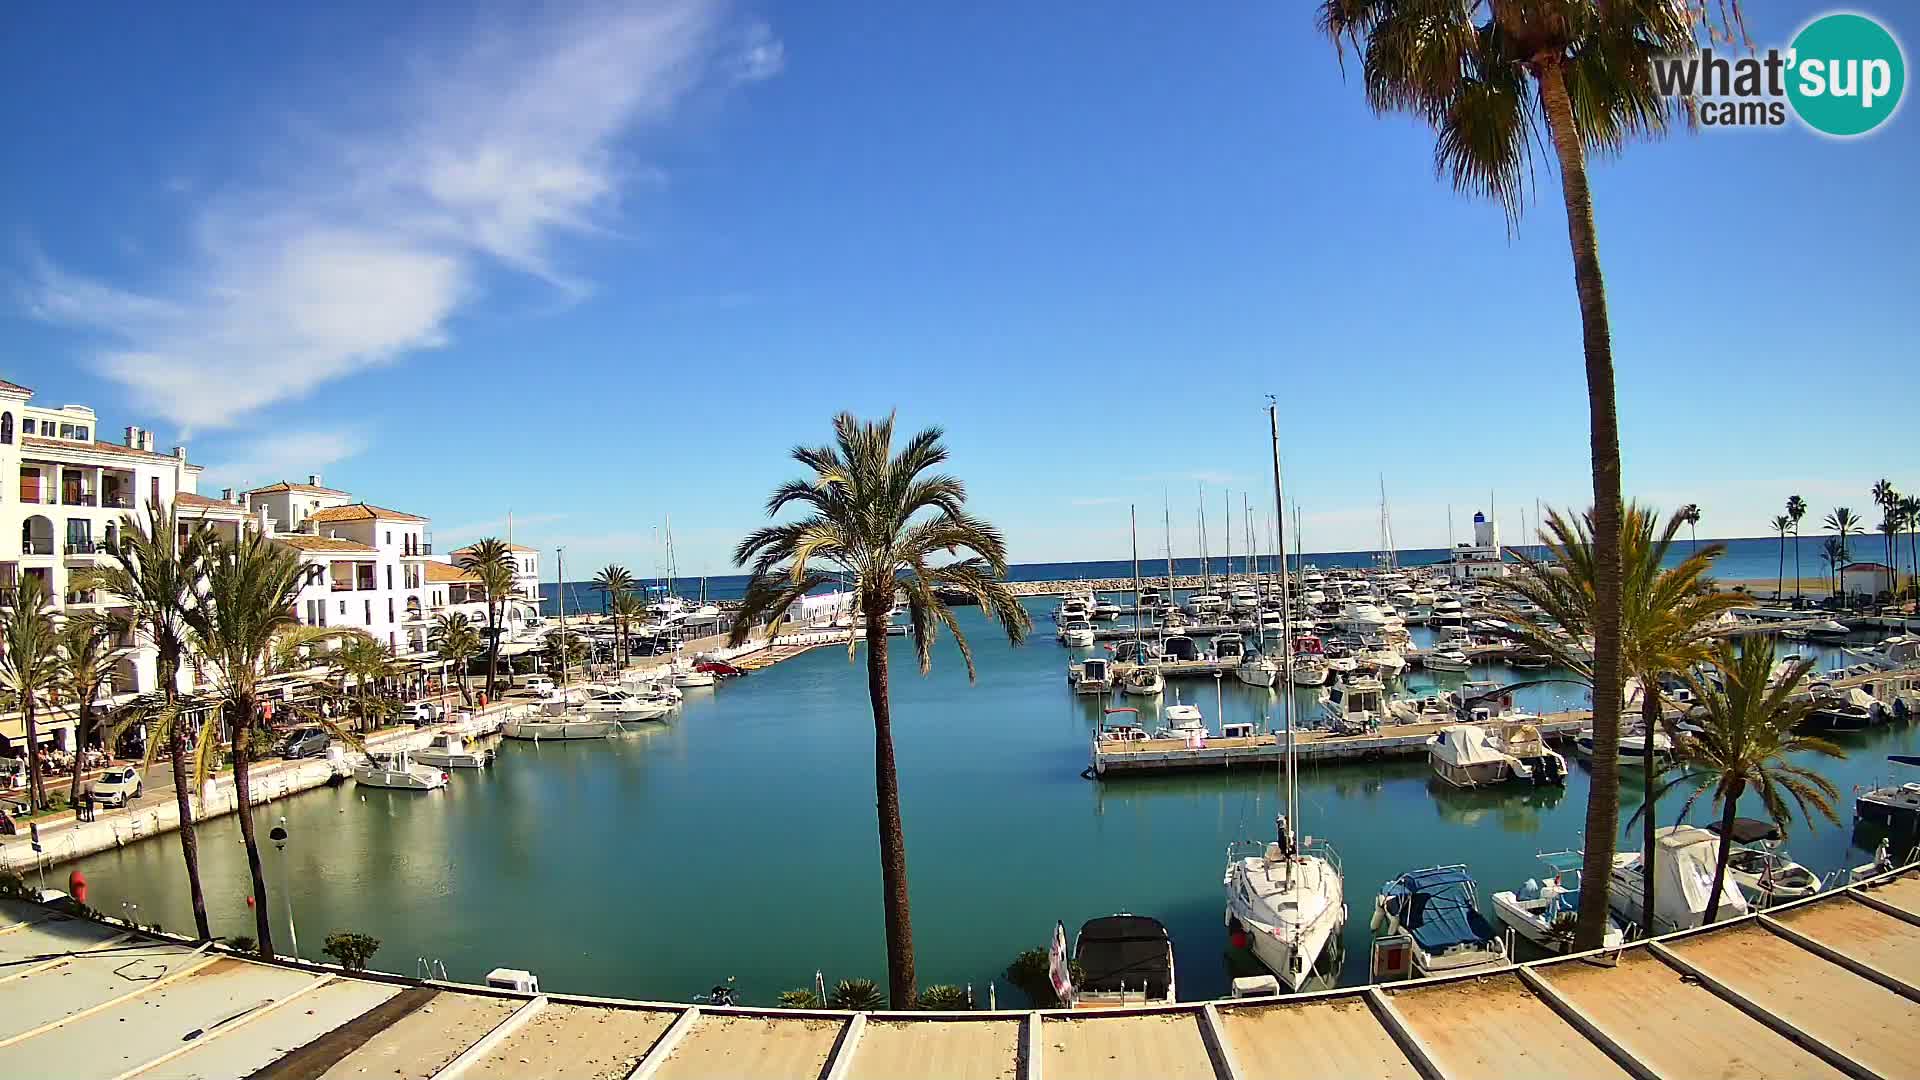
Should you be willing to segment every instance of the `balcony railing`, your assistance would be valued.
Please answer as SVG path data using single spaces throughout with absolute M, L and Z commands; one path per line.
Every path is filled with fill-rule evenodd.
M 70 489 L 62 493 L 62 504 L 72 506 L 86 506 L 90 507 L 98 505 L 98 500 L 94 492 Z
M 90 555 L 107 552 L 107 545 L 103 542 L 86 539 L 69 539 L 64 546 L 65 554 L 70 556 L 75 555 Z
M 353 586 L 351 582 L 345 582 L 336 580 L 331 582 L 331 592 L 344 592 L 353 590 Z
M 131 495 L 123 493 L 110 493 L 103 496 L 101 505 L 108 508 L 123 509 L 133 509 L 133 500 Z
M 51 538 L 43 539 L 30 539 L 22 540 L 22 554 L 27 555 L 40 555 L 49 556 L 54 554 L 55 548 L 54 542 Z

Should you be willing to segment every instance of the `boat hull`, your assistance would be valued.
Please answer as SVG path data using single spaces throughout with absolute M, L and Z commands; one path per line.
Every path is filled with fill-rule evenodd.
M 543 720 L 509 720 L 502 728 L 503 736 L 510 739 L 529 741 L 569 741 L 607 738 L 620 730 L 619 722 L 611 720 Z

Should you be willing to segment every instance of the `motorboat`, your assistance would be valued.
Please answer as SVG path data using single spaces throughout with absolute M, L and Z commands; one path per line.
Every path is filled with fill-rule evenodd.
M 1387 644 L 1369 645 L 1356 657 L 1364 664 L 1369 664 L 1385 678 L 1397 678 L 1403 673 L 1406 666 L 1406 660 L 1399 649 Z
M 1707 904 L 1715 874 L 1719 838 L 1706 829 L 1683 825 L 1656 829 L 1652 872 L 1656 876 L 1654 926 L 1641 928 L 1646 937 L 1699 927 L 1707 922 Z M 1624 921 L 1637 922 L 1642 916 L 1643 881 L 1647 872 L 1645 851 L 1616 854 L 1610 876 L 1609 905 Z M 1743 891 L 1729 880 L 1721 893 L 1718 918 L 1723 920 L 1745 915 L 1749 909 Z
M 1856 687 L 1839 691 L 1832 691 L 1817 696 L 1801 725 L 1809 730 L 1828 732 L 1852 732 L 1865 730 L 1875 724 L 1878 703 L 1865 691 Z
M 1090 612 L 1090 618 L 1094 621 L 1116 621 L 1120 616 L 1123 610 L 1118 603 L 1103 600 L 1094 604 Z
M 1577 851 L 1542 853 L 1539 857 L 1546 870 L 1539 879 L 1529 878 L 1518 891 L 1496 891 L 1491 898 L 1495 918 L 1540 949 L 1557 954 L 1572 951 L 1581 895 L 1582 853 Z M 1603 949 L 1619 949 L 1624 943 L 1624 929 L 1611 917 L 1602 942 Z
M 1729 832 L 1735 844 L 1729 851 L 1727 878 L 1741 887 L 1751 906 L 1763 908 L 1787 901 L 1805 898 L 1819 891 L 1821 884 L 1819 877 L 1803 866 L 1789 859 L 1779 848 L 1784 838 L 1779 828 L 1771 822 L 1748 818 L 1735 818 Z M 1709 831 L 1722 836 L 1722 822 L 1714 821 L 1708 825 Z
M 494 760 L 495 752 L 492 748 L 483 748 L 460 732 L 443 732 L 435 735 L 427 746 L 412 753 L 413 760 L 420 764 L 440 769 L 463 768 L 484 768 Z
M 1443 723 L 1456 720 L 1457 712 L 1442 695 L 1430 694 L 1418 697 L 1388 702 L 1388 712 L 1394 722 L 1402 724 L 1422 724 Z
M 1182 738 L 1190 740 L 1198 736 L 1204 736 L 1206 729 L 1204 718 L 1199 708 L 1191 704 L 1175 703 L 1164 707 L 1162 718 L 1165 726 L 1155 735 L 1164 738 Z
M 1079 597 L 1068 597 L 1054 610 L 1053 617 L 1056 623 L 1063 626 L 1068 622 L 1090 620 L 1092 606 L 1086 599 Z
M 1863 792 L 1856 797 L 1855 820 L 1885 828 L 1909 839 L 1920 834 L 1920 783 L 1908 781 L 1885 784 Z M 1888 755 L 1889 763 L 1911 767 L 1920 766 L 1920 755 Z
M 1256 590 L 1250 585 L 1242 585 L 1233 589 L 1229 602 L 1230 609 L 1237 612 L 1244 612 L 1256 610 L 1260 607 L 1260 599 Z
M 1167 661 L 1193 661 L 1201 659 L 1199 650 L 1193 638 L 1183 635 L 1174 635 L 1166 638 L 1162 645 L 1162 655 Z
M 1142 664 L 1128 670 L 1121 680 L 1121 690 L 1123 694 L 1138 696 L 1158 696 L 1164 691 L 1165 683 L 1164 678 L 1156 665 Z
M 1243 654 L 1234 670 L 1235 676 L 1242 684 L 1270 689 L 1278 683 L 1280 674 L 1279 665 L 1273 660 L 1256 651 L 1248 651 Z
M 1848 655 L 1856 657 L 1879 670 L 1890 670 L 1920 663 L 1920 635 L 1910 634 L 1898 634 L 1884 639 L 1874 648 L 1849 648 L 1844 650 Z
M 1429 762 L 1434 774 L 1447 783 L 1457 788 L 1472 788 L 1505 782 L 1513 777 L 1510 759 L 1485 726 L 1470 724 L 1454 724 L 1443 729 L 1427 740 Z
M 1533 650 L 1521 650 L 1509 654 L 1505 661 L 1507 666 L 1521 670 L 1543 670 L 1550 666 L 1551 658 L 1547 653 Z
M 1617 761 L 1620 768 L 1642 769 L 1646 767 L 1646 739 L 1643 732 L 1635 728 L 1621 732 L 1617 749 Z M 1653 734 L 1653 755 L 1656 770 L 1664 769 L 1672 760 L 1674 745 L 1667 733 L 1656 730 Z M 1595 751 L 1595 733 L 1590 727 L 1579 732 L 1574 743 L 1576 755 L 1591 760 Z
M 1493 732 L 1495 744 L 1507 756 L 1512 774 L 1516 780 L 1529 782 L 1536 786 L 1547 784 L 1565 784 L 1569 771 L 1565 758 L 1547 744 L 1532 716 L 1525 714 L 1508 714 Z
M 1189 611 L 1197 617 L 1214 615 L 1226 609 L 1229 602 L 1217 593 L 1209 592 L 1199 592 L 1189 596 L 1186 606 Z
M 1264 844 L 1244 842 L 1230 846 L 1224 883 L 1227 899 L 1226 922 L 1229 929 L 1244 932 L 1253 955 L 1291 991 L 1296 992 L 1338 937 L 1346 922 L 1341 866 L 1331 844 L 1311 840 L 1296 849 L 1284 815 L 1278 821 L 1279 840 Z
M 718 676 L 708 671 L 702 671 L 696 666 L 675 663 L 670 668 L 670 678 L 673 685 L 680 688 L 702 688 L 715 686 Z
M 1465 653 L 1456 649 L 1441 649 L 1426 654 L 1423 660 L 1423 665 L 1427 670 L 1462 673 L 1469 671 L 1472 666 L 1472 661 Z
M 1323 644 L 1320 638 L 1312 635 L 1302 635 L 1294 637 L 1290 667 L 1290 684 L 1296 687 L 1320 687 L 1326 683 L 1329 675 Z
M 1805 631 L 1808 638 L 1817 641 L 1838 641 L 1843 640 L 1852 633 L 1851 628 L 1844 624 L 1835 620 L 1828 619 L 1807 627 Z
M 1493 925 L 1477 909 L 1476 887 L 1465 866 L 1457 864 L 1408 872 L 1386 883 L 1377 897 L 1371 926 L 1376 935 L 1405 934 L 1411 941 L 1415 976 L 1458 974 L 1505 966 L 1509 961 L 1505 942 Z
M 1131 719 L 1110 719 L 1114 717 L 1137 717 L 1138 710 L 1130 707 L 1115 707 L 1104 710 L 1095 738 L 1096 743 L 1113 744 L 1125 744 L 1146 741 L 1151 737 L 1140 724 Z
M 590 719 L 608 719 L 625 722 L 641 722 L 661 719 L 671 711 L 671 705 L 665 702 L 652 700 L 622 688 L 604 688 L 590 693 L 586 700 L 575 707 L 579 713 Z
M 1385 686 L 1379 679 L 1369 676 L 1356 676 L 1332 683 L 1321 690 L 1319 701 L 1323 717 L 1338 733 L 1351 734 L 1369 732 L 1385 722 Z
M 621 730 L 620 721 L 609 719 L 587 718 L 570 714 L 542 715 L 509 720 L 502 725 L 502 735 L 509 739 L 536 741 L 549 741 L 603 739 L 618 734 Z
M 1390 618 L 1379 605 L 1363 600 L 1357 600 L 1344 604 L 1336 620 L 1337 628 L 1351 632 L 1380 631 L 1399 620 Z
M 1058 629 L 1059 642 L 1070 648 L 1087 648 L 1093 646 L 1096 640 L 1096 632 L 1091 622 L 1084 618 L 1063 622 Z
M 358 785 L 370 787 L 410 790 L 432 790 L 445 787 L 450 779 L 444 769 L 413 761 L 409 751 L 399 750 L 394 752 L 369 754 L 363 762 L 352 765 L 352 775 Z
M 1217 661 L 1237 661 L 1247 653 L 1244 637 L 1235 631 L 1216 635 L 1213 640 L 1213 658 Z
M 1074 670 L 1072 682 L 1074 693 L 1079 694 L 1094 694 L 1103 695 L 1111 691 L 1114 684 L 1113 669 L 1111 661 L 1104 657 L 1088 657 Z
M 1072 1009 L 1098 1009 L 1144 1005 L 1169 1005 L 1176 1001 L 1173 946 L 1165 926 L 1153 918 L 1124 912 L 1087 921 L 1081 926 L 1074 940 L 1071 970 L 1078 968 L 1071 994 Z
M 1430 609 L 1428 619 L 1430 625 L 1434 627 L 1453 627 L 1464 626 L 1469 618 L 1460 600 L 1450 597 L 1440 597 L 1435 600 Z

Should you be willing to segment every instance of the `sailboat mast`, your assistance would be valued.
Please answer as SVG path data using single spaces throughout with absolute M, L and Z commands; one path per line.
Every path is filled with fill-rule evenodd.
M 1210 564 L 1209 560 L 1205 520 L 1204 484 L 1199 486 L 1198 534 L 1203 581 L 1203 589 L 1211 589 Z
M 567 681 L 567 657 L 568 653 L 566 631 L 566 601 L 564 571 L 564 546 L 556 548 L 556 573 L 559 596 L 559 650 L 561 666 L 561 685 L 565 685 Z
M 1223 554 L 1227 587 L 1230 594 L 1232 587 L 1233 565 L 1231 555 L 1231 520 L 1230 491 L 1223 491 Z
M 1141 584 L 1137 532 L 1137 514 L 1136 507 L 1130 503 L 1130 531 L 1132 546 L 1132 563 L 1134 583 L 1134 613 L 1135 643 L 1134 657 L 1136 664 L 1145 660 L 1141 643 L 1142 637 L 1141 623 L 1145 615 L 1141 607 Z
M 1279 553 L 1283 569 L 1280 578 L 1280 599 L 1282 612 L 1284 643 L 1284 658 L 1282 676 L 1286 689 L 1281 695 L 1284 731 L 1287 741 L 1284 772 L 1285 782 L 1285 799 L 1288 826 L 1293 835 L 1299 835 L 1299 819 L 1295 788 L 1295 752 L 1293 732 L 1293 695 L 1292 686 L 1294 639 L 1291 621 L 1290 576 L 1284 569 L 1286 562 L 1286 550 L 1284 538 L 1284 520 L 1280 520 L 1279 529 L 1281 538 Z M 1269 396 L 1269 412 L 1272 447 L 1272 464 L 1276 515 L 1282 514 L 1285 506 L 1280 466 L 1277 424 L 1277 402 Z M 1288 860 L 1288 871 L 1291 875 L 1292 860 Z M 1289 845 L 1283 841 L 1283 848 Z

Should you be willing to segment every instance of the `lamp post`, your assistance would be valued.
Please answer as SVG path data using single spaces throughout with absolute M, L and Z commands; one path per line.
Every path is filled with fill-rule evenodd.
M 269 835 L 281 857 L 282 875 L 282 889 L 288 916 L 290 942 L 293 956 L 298 959 L 299 953 L 288 870 L 285 862 L 284 853 L 290 835 L 286 827 L 287 817 L 281 816 L 277 825 L 271 830 Z

